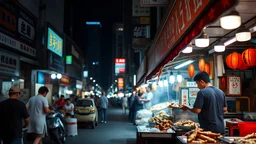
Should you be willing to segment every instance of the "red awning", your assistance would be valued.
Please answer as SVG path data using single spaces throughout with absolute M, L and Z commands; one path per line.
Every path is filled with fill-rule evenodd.
M 226 11 L 235 6 L 238 2 L 238 0 L 205 0 L 197 1 L 197 3 L 188 3 L 184 0 L 179 0 L 181 1 L 177 1 L 174 7 L 170 13 L 166 22 L 163 26 L 163 28 L 157 39 L 154 46 L 150 50 L 148 54 L 148 67 L 147 80 L 151 79 L 157 72 L 159 72 L 160 68 L 173 59 L 178 56 L 179 52 L 187 46 L 195 37 L 199 35 L 204 27 L 209 24 L 215 21 Z M 193 21 L 189 21 L 182 32 L 181 26 L 182 22 L 176 22 L 177 24 L 175 25 L 175 19 L 177 9 L 181 13 L 187 13 L 183 18 L 186 17 L 191 16 Z M 193 13 L 195 15 L 188 15 L 194 12 L 189 13 L 186 8 L 190 7 L 190 10 L 198 11 Z M 182 2 L 183 2 L 185 9 L 181 10 L 182 6 Z M 185 21 L 181 18 L 176 17 L 178 20 Z M 172 26 L 178 26 L 175 30 Z

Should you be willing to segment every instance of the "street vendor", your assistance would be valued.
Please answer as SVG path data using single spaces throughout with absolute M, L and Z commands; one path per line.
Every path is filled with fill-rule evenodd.
M 181 109 L 186 110 L 184 111 L 189 110 L 194 113 L 198 114 L 198 118 L 201 129 L 202 128 L 206 131 L 212 131 L 212 132 L 224 134 L 225 130 L 224 125 L 224 114 L 227 110 L 227 105 L 224 92 L 218 88 L 211 85 L 209 75 L 205 72 L 199 72 L 199 73 L 195 75 L 194 80 L 200 90 L 197 94 L 197 97 L 194 104 L 193 108 L 191 108 L 186 105 L 182 105 Z
M 149 109 L 152 105 L 152 100 L 153 96 L 152 89 L 152 84 L 149 84 L 146 88 L 146 92 L 144 97 L 142 97 L 144 98 L 140 100 L 144 102 L 143 107 L 145 109 Z

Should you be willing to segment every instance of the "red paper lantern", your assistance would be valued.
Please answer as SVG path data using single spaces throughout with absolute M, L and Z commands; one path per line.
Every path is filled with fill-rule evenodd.
M 210 63 L 206 62 L 204 67 L 204 71 L 209 74 L 207 75 L 210 75 Z
M 200 61 L 199 62 L 198 66 L 200 71 L 204 71 L 205 62 L 203 58 L 202 58 L 198 60 Z
M 237 68 L 242 67 L 243 63 L 242 61 L 242 57 L 241 54 L 237 53 L 238 52 L 234 52 L 230 54 L 226 57 L 226 63 L 228 67 L 234 70 L 239 69 Z
M 251 48 L 247 48 L 249 49 L 244 50 L 242 54 L 242 60 L 244 64 L 250 67 L 252 66 L 256 66 L 256 53 L 255 49 Z
M 188 67 L 188 73 L 191 79 L 194 75 L 194 68 L 193 64 L 190 64 Z

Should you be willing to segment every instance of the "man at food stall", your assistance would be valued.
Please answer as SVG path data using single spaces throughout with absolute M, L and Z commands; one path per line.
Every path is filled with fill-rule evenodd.
M 152 101 L 151 103 L 153 97 L 152 88 L 152 84 L 149 84 L 146 88 L 146 93 L 144 97 L 142 97 L 144 98 L 140 100 L 144 102 L 143 108 L 145 109 L 149 109 L 152 105 Z
M 227 105 L 224 92 L 218 88 L 211 85 L 209 75 L 205 72 L 199 72 L 199 73 L 195 75 L 194 80 L 200 90 L 197 95 L 196 101 L 195 102 L 193 108 L 191 108 L 186 105 L 182 105 L 181 109 L 185 110 L 189 110 L 194 113 L 198 114 L 199 124 L 200 122 L 200 127 L 204 129 L 206 131 L 212 131 L 212 132 L 224 134 L 225 130 L 224 125 L 224 114 L 227 110 Z

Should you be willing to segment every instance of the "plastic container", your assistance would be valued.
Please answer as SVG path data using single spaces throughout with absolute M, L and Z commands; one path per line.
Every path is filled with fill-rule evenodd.
M 75 118 L 69 118 L 67 119 L 66 120 L 66 128 L 67 136 L 77 136 L 78 135 L 77 124 L 77 119 Z
M 245 136 L 254 132 L 256 132 L 256 122 L 239 122 L 238 124 L 239 128 L 240 136 Z

